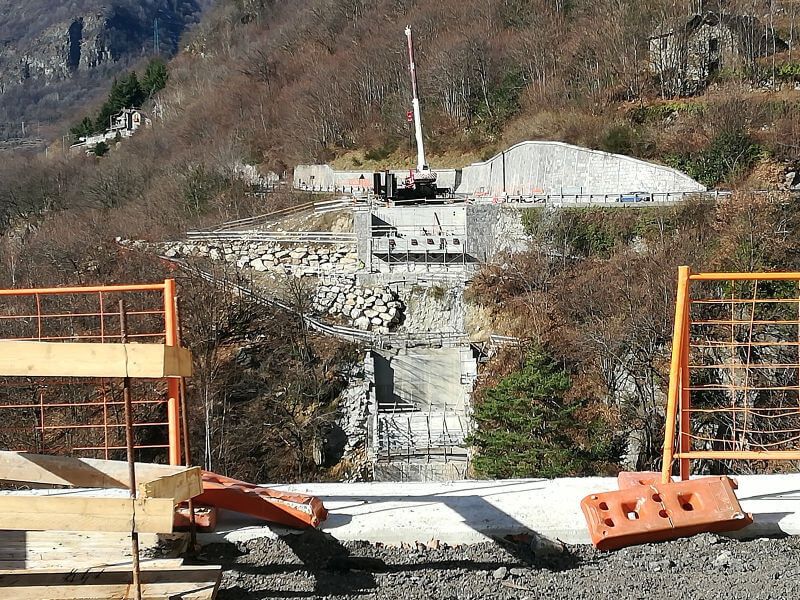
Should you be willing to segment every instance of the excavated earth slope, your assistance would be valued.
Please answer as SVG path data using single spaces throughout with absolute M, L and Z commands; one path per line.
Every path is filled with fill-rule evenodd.
M 258 539 L 239 546 L 217 545 L 207 547 L 205 559 L 223 564 L 226 571 L 219 600 L 278 598 L 462 600 L 481 599 L 583 599 L 612 598 L 616 600 L 653 599 L 791 599 L 800 596 L 800 538 L 768 539 L 740 542 L 708 534 L 668 543 L 630 548 L 611 553 L 601 553 L 588 546 L 544 547 L 534 551 L 530 543 L 505 541 L 451 548 L 435 542 L 414 547 L 389 547 L 361 542 L 343 544 L 317 531 L 275 540 Z

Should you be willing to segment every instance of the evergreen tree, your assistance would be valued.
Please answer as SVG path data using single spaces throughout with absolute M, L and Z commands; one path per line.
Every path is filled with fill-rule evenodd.
M 150 98 L 165 87 L 169 77 L 166 64 L 162 58 L 154 58 L 148 64 L 142 79 L 142 88 L 147 97 Z
M 92 150 L 93 154 L 98 157 L 101 157 L 108 153 L 110 149 L 109 145 L 105 141 L 101 141 L 96 144 Z
M 79 141 L 79 138 L 88 136 L 95 132 L 94 122 L 91 118 L 87 116 L 79 123 L 70 128 L 70 132 L 74 137 L 75 141 Z
M 554 477 L 579 474 L 592 470 L 594 462 L 609 460 L 615 449 L 608 434 L 608 428 L 599 427 L 597 422 L 580 423 L 576 414 L 584 403 L 577 401 L 568 401 L 565 397 L 571 386 L 568 374 L 542 351 L 532 351 L 528 356 L 522 369 L 505 377 L 496 386 L 486 389 L 476 402 L 473 414 L 479 428 L 468 441 L 478 450 L 473 465 L 480 476 L 495 478 L 536 477 Z M 582 448 L 577 440 L 591 438 L 591 447 Z

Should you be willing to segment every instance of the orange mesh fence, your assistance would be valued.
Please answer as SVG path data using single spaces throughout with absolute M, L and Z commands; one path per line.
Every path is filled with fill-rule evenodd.
M 174 281 L 168 280 L 161 284 L 75 288 L 0 290 L 0 339 L 55 342 L 118 343 L 122 341 L 120 300 L 124 301 L 127 324 L 127 342 L 177 345 L 177 330 Z M 50 454 L 69 454 L 108 459 L 125 459 L 125 427 L 121 379 L 96 378 L 0 377 L 0 448 Z M 179 379 L 169 378 L 161 380 L 131 380 L 136 461 L 180 463 L 178 397 Z
M 718 273 L 692 274 L 687 267 L 681 267 L 679 274 L 662 476 L 665 482 L 670 475 L 674 461 L 679 460 L 681 478 L 689 477 L 690 461 L 705 461 L 704 470 L 729 473 L 748 472 L 770 466 L 765 460 L 800 461 L 800 273 Z

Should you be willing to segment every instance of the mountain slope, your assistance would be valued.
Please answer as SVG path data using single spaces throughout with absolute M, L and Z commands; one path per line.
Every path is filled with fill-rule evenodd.
M 21 135 L 21 121 L 54 121 L 70 114 L 71 109 L 91 99 L 98 90 L 106 87 L 109 79 L 145 56 L 157 51 L 169 56 L 176 51 L 181 33 L 197 19 L 211 0 L 84 0 L 56 3 L 49 0 L 0 0 L 0 121 L 5 127 L 5 133 L 0 129 L 0 139 Z M 159 43 L 155 49 L 156 29 Z

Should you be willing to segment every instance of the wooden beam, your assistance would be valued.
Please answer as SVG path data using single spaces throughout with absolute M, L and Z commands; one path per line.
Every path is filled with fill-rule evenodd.
M 0 531 L 0 561 L 17 564 L 7 568 L 19 568 L 28 567 L 40 561 L 62 562 L 64 566 L 72 561 L 90 564 L 99 560 L 109 563 L 127 563 L 131 561 L 130 532 L 83 532 L 61 531 L 32 531 Z M 186 533 L 158 534 L 140 534 L 140 549 L 144 555 L 155 555 L 167 558 L 174 558 L 186 551 L 189 537 Z
M 192 361 L 190 351 L 185 348 L 160 344 L 82 343 L 61 343 L 28 341 L 0 340 L 0 376 L 41 377 L 63 377 L 154 378 L 192 376 Z
M 128 498 L 51 495 L 8 494 L 0 496 L 0 529 L 15 531 L 38 530 L 79 531 L 108 531 L 131 532 L 134 507 L 136 531 L 146 533 L 171 533 L 173 525 L 174 504 L 171 499 L 147 498 L 133 500 Z
M 94 488 L 128 488 L 128 464 L 124 461 L 117 461 L 34 454 L 8 451 L 0 451 L 0 480 L 25 483 Z M 160 478 L 177 474 L 186 471 L 185 467 L 143 463 L 135 463 L 137 483 L 144 483 Z
M 81 570 L 58 569 L 14 570 L 0 571 L 0 600 L 106 600 L 128 598 L 132 581 L 131 569 L 124 567 Z M 150 600 L 163 600 L 174 596 L 188 600 L 211 600 L 216 596 L 221 576 L 221 566 L 183 566 L 179 568 L 154 569 L 144 568 L 141 573 L 142 591 L 143 598 Z
M 203 492 L 202 471 L 200 467 L 193 467 L 174 474 L 164 476 L 151 481 L 145 482 L 139 485 L 139 497 L 144 498 L 170 498 L 177 504 L 199 495 Z
M 108 561 L 100 560 L 96 557 L 92 560 L 84 556 L 76 558 L 56 559 L 34 559 L 22 561 L 11 559 L 0 559 L 0 570 L 39 569 L 74 569 L 80 571 L 91 569 L 109 568 L 116 567 L 132 568 L 131 560 Z M 139 561 L 142 568 L 155 569 L 173 569 L 180 568 L 183 564 L 183 559 L 179 558 L 161 559 L 148 559 L 144 558 Z

